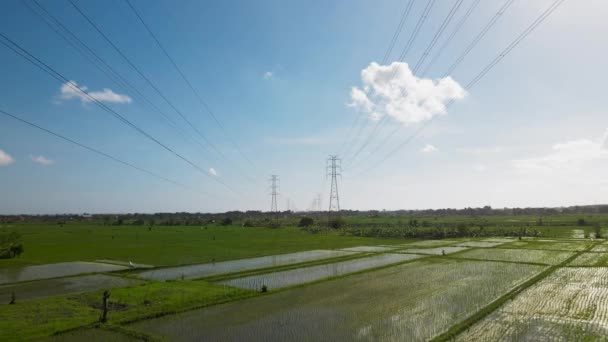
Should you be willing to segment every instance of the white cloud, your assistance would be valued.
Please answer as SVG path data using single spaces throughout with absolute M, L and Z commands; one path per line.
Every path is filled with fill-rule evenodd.
M 473 167 L 473 169 L 477 172 L 485 172 L 487 170 L 487 166 L 483 164 L 475 164 Z
M 608 160 L 608 128 L 600 138 L 594 140 L 588 139 L 583 139 L 573 140 L 561 143 L 557 143 L 552 146 L 552 152 L 544 156 L 515 160 L 513 162 L 514 167 L 518 170 L 523 171 L 578 171 L 582 169 L 584 165 L 594 161 Z
M 215 176 L 219 176 L 218 175 L 217 171 L 213 168 L 209 168 L 208 172 L 209 174 L 209 175 L 217 177 Z
M 31 160 L 34 162 L 44 166 L 49 166 L 55 163 L 55 161 L 49 159 L 41 155 L 37 155 L 39 156 L 31 156 Z
M 426 144 L 420 151 L 424 153 L 430 153 L 437 152 L 438 150 L 435 146 L 430 144 Z
M 435 80 L 416 77 L 411 71 L 407 63 L 397 62 L 385 66 L 372 62 L 369 66 L 361 71 L 363 88 L 352 87 L 351 92 L 351 102 L 347 105 L 368 114 L 372 119 L 377 120 L 386 115 L 406 125 L 410 125 L 428 120 L 437 115 L 446 114 L 446 104 L 451 101 L 465 98 L 466 91 L 455 81 L 450 76 Z
M 60 88 L 60 94 L 58 97 L 59 100 L 68 100 L 75 99 L 80 100 L 83 104 L 86 103 L 92 102 L 92 98 L 100 102 L 111 103 L 131 103 L 132 99 L 126 95 L 115 93 L 111 89 L 105 88 L 100 91 L 88 91 L 86 86 L 80 86 L 74 81 L 70 81 L 63 84 Z M 87 92 L 88 96 L 79 89 Z
M 266 80 L 270 80 L 269 79 L 273 78 L 274 75 L 272 71 L 267 71 L 263 74 L 263 78 Z
M 2 150 L 0 150 L 0 167 L 3 166 L 7 166 L 13 163 L 14 163 L 14 158 L 7 153 Z
M 472 147 L 460 148 L 456 150 L 461 153 L 477 155 L 491 154 L 495 154 L 500 153 L 504 151 L 504 148 L 500 146 L 490 146 L 486 147 Z

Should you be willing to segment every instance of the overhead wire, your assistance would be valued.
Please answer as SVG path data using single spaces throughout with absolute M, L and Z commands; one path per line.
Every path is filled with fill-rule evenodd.
M 469 90 L 477 84 L 492 69 L 507 55 L 527 37 L 558 8 L 562 5 L 565 0 L 556 0 L 546 9 L 504 49 L 488 64 L 465 86 L 465 90 Z M 374 164 L 357 174 L 357 176 L 364 174 L 379 166 L 406 145 L 410 143 L 417 136 L 437 118 L 437 115 L 420 126 L 413 134 L 409 136 L 401 143 L 387 154 L 378 162 Z M 446 108 L 451 106 L 454 102 L 450 101 L 446 106 Z
M 205 170 L 187 158 L 177 152 L 132 122 L 116 111 L 97 99 L 84 89 L 71 81 L 62 74 L 57 71 L 49 65 L 32 54 L 0 31 L 0 43 L 14 52 L 18 55 L 63 84 L 67 85 L 74 90 L 86 97 L 89 101 L 94 103 L 102 109 L 126 125 L 130 127 L 145 137 L 188 164 L 204 175 L 223 185 L 232 191 L 237 193 L 233 188 L 221 180 L 208 174 Z
M 228 133 L 224 126 L 217 117 L 209 105 L 202 97 L 192 84 L 178 65 L 161 43 L 142 17 L 129 0 L 125 0 L 125 1 L 142 24 L 146 30 L 158 47 L 164 54 L 198 100 L 198 101 L 205 111 L 214 121 L 223 132 L 226 137 L 231 143 L 241 156 L 244 159 L 253 166 L 255 167 L 255 164 L 246 155 L 234 140 Z

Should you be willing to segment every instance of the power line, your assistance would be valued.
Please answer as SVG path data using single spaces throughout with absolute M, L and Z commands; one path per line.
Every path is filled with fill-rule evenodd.
M 416 74 L 420 66 L 422 65 L 442 34 L 453 18 L 453 17 L 458 10 L 462 4 L 463 0 L 457 0 L 452 7 L 446 18 L 444 20 L 437 31 L 429 44 L 416 64 L 413 70 L 413 73 Z
M 474 10 L 479 4 L 481 0 L 473 0 L 472 4 L 461 18 L 448 38 L 444 42 L 438 50 L 437 52 L 428 64 L 424 71 L 422 72 L 421 77 L 424 77 L 441 55 L 445 49 L 464 25 L 464 24 L 472 14 Z
M 253 166 L 255 166 L 253 162 L 247 157 L 228 133 L 225 128 L 216 116 L 208 104 L 200 95 L 167 51 L 160 42 L 141 16 L 133 6 L 129 0 L 125 0 L 125 1 L 153 39 L 159 48 L 168 59 L 184 81 L 196 97 L 201 105 L 212 118 L 219 127 L 220 127 L 224 134 L 242 157 Z
M 186 122 L 190 128 L 194 130 L 211 148 L 223 158 L 226 159 L 225 155 L 196 127 L 192 123 L 164 94 L 148 77 L 144 75 L 142 71 L 136 66 L 106 34 L 71 0 L 67 0 L 85 20 L 103 37 L 106 42 L 112 46 L 112 47 L 127 63 L 156 93 Z
M 352 133 L 362 117 L 366 116 L 361 111 L 356 117 L 349 129 L 345 139 L 339 149 L 339 153 L 344 155 L 348 155 L 358 138 L 361 134 L 364 128 L 367 127 L 367 122 L 363 121 L 356 133 L 354 140 L 350 140 Z M 403 13 L 387 49 L 383 58 L 383 64 L 387 63 L 387 61 L 405 24 L 408 16 L 414 3 L 414 0 L 410 0 L 407 5 Z M 348 140 L 354 142 L 347 145 Z M 347 150 L 342 151 L 346 145 Z
M 428 15 L 434 4 L 436 0 L 430 0 L 425 7 L 410 36 L 399 57 L 399 61 L 403 61 L 412 46 L 428 16 Z M 350 165 L 356 158 L 371 141 L 380 127 L 388 120 L 385 115 L 379 120 L 377 121 L 374 127 L 371 132 L 360 147 L 356 151 L 353 156 L 347 158 L 347 161 Z M 369 125 L 369 121 L 364 121 L 364 127 L 367 127 Z M 354 142 L 358 141 L 359 135 L 357 135 L 353 141 Z M 391 79 L 395 77 L 397 70 L 392 74 Z M 358 130 L 361 134 L 362 129 Z
M 102 109 L 113 116 L 126 125 L 132 128 L 142 135 L 155 143 L 193 167 L 198 171 L 206 176 L 223 185 L 235 192 L 233 189 L 222 181 L 210 175 L 203 169 L 199 166 L 166 145 L 127 119 L 122 115 L 90 95 L 86 90 L 72 82 L 60 73 L 44 62 L 29 52 L 5 35 L 0 32 L 0 37 L 4 39 L 0 41 L 1 45 L 2 44 L 32 64 L 62 83 L 67 85 L 74 90 L 80 93 L 90 101 L 94 103 Z
M 382 64 L 386 63 L 398 39 L 409 14 L 414 3 L 414 0 L 410 0 L 407 5 L 402 15 L 399 23 L 397 27 L 389 44 L 389 47 L 385 53 Z
M 33 13 L 43 20 L 46 25 L 99 70 L 103 73 L 113 82 L 126 91 L 132 96 L 135 96 L 143 100 L 143 102 L 164 118 L 170 126 L 177 130 L 184 139 L 187 137 L 204 151 L 209 152 L 207 148 L 198 141 L 193 138 L 189 133 L 179 127 L 169 116 L 153 103 L 126 79 L 106 62 L 102 57 L 80 39 L 36 0 L 32 0 L 43 13 L 37 11 L 24 0 L 21 2 Z M 58 27 L 53 26 L 50 20 Z
M 491 19 L 482 29 L 480 32 L 473 40 L 463 51 L 452 65 L 448 69 L 445 73 L 443 77 L 447 77 L 448 75 L 452 74 L 455 69 L 470 52 L 483 38 L 491 28 L 495 25 L 498 20 L 504 13 L 512 4 L 515 0 L 507 0 L 500 8 L 498 11 Z
M 4 110 L 0 109 L 0 113 L 8 117 L 27 125 L 54 136 L 75 145 L 95 153 L 116 162 L 129 167 L 158 179 L 184 188 L 190 191 L 194 191 L 191 188 L 183 184 L 165 177 L 143 168 L 137 166 L 133 164 L 91 147 L 69 138 L 31 122 L 21 118 Z M 198 194 L 210 195 L 207 193 L 202 192 Z
M 555 11 L 566 0 L 556 0 L 519 35 L 504 49 L 469 82 L 465 87 L 466 90 L 470 90 L 474 86 L 507 55 L 524 39 L 531 33 Z M 391 151 L 377 163 L 359 173 L 359 175 L 363 174 L 377 167 L 396 153 L 416 137 L 438 117 L 436 116 L 422 125 L 404 141 Z M 452 105 L 454 101 L 450 101 L 446 106 L 446 108 Z

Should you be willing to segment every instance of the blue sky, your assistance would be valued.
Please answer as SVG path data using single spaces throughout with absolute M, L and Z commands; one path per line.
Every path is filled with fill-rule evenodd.
M 203 174 L 119 122 L 82 96 L 61 92 L 62 84 L 0 45 L 0 108 L 92 147 L 186 185 L 188 189 L 166 183 L 2 116 L 0 121 L 0 213 L 120 212 L 266 210 L 271 206 L 267 179 L 271 173 L 281 175 L 281 209 L 288 198 L 298 209 L 308 209 L 318 192 L 327 206 L 329 182 L 324 177 L 326 156 L 337 153 L 345 140 L 356 150 L 375 124 L 362 106 L 353 106 L 352 87 L 364 90 L 363 69 L 372 73 L 371 62 L 381 62 L 407 2 L 399 1 L 131 1 L 138 11 L 225 127 L 230 139 L 201 108 L 196 99 L 123 0 L 75 1 L 78 5 L 128 57 L 225 156 L 203 151 L 185 135 L 196 135 L 65 0 L 41 1 L 43 6 L 180 126 L 176 131 L 137 96 L 120 87 L 79 54 L 19 0 L 0 3 L 0 31 L 133 122 L 205 170 L 214 169 L 217 175 Z M 365 149 L 354 163 L 346 155 L 340 187 L 341 207 L 363 209 L 434 208 L 476 206 L 549 206 L 604 203 L 608 185 L 603 176 L 608 160 L 605 131 L 608 127 L 605 105 L 606 47 L 608 3 L 600 0 L 567 1 L 463 98 L 436 117 L 422 133 L 389 159 L 368 172 L 360 174 L 426 121 L 411 122 L 412 111 L 401 110 L 387 116 L 388 128 L 381 130 L 371 146 L 404 122 L 395 139 L 371 156 Z M 450 76 L 457 86 L 464 86 L 550 4 L 551 0 L 516 1 Z M 457 56 L 505 2 L 483 0 L 425 77 L 434 85 Z M 404 61 L 414 66 L 455 1 L 437 1 Z M 388 62 L 395 62 L 427 1 L 417 0 Z M 360 115 L 367 122 L 359 139 L 345 139 L 355 116 Z M 472 0 L 465 0 L 437 45 L 441 44 Z M 385 108 L 386 97 L 368 93 L 376 108 Z M 254 162 L 254 167 L 241 157 L 231 140 Z M 407 67 L 402 64 L 393 64 L 396 71 Z

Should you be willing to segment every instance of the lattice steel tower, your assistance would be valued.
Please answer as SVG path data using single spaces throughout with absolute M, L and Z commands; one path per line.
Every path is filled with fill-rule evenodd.
M 331 185 L 329 201 L 329 213 L 336 212 L 340 213 L 339 195 L 338 191 L 338 187 L 337 176 L 341 176 L 341 159 L 339 159 L 337 155 L 330 155 L 327 161 L 326 169 L 327 171 L 327 176 L 331 176 Z
M 279 188 L 279 176 L 277 175 L 271 175 L 270 179 L 269 179 L 271 190 L 270 194 L 271 196 L 271 207 L 270 211 L 273 212 L 278 212 L 278 206 L 277 197 L 278 193 L 277 191 Z

